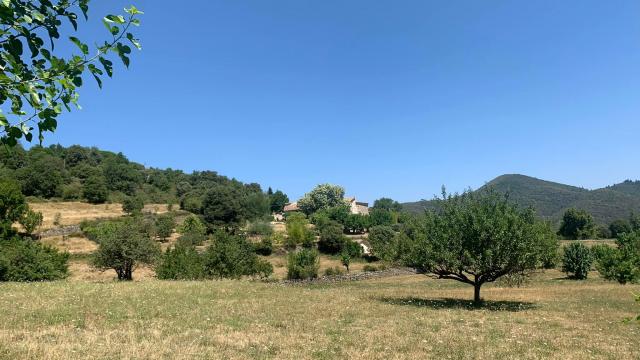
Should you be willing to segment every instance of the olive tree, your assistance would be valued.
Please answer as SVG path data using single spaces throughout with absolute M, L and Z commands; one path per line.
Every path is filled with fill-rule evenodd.
M 125 10 L 126 15 L 107 15 L 102 20 L 109 34 L 106 41 L 91 47 L 74 36 L 65 36 L 77 49 L 71 55 L 56 45 L 62 36 L 61 31 L 65 30 L 63 22 L 68 22 L 74 31 L 78 30 L 79 14 L 88 20 L 89 0 L 1 0 L 0 8 L 0 108 L 10 110 L 4 114 L 0 109 L 0 141 L 7 146 L 15 146 L 21 137 L 31 142 L 36 126 L 39 142 L 43 141 L 43 132 L 56 130 L 58 117 L 64 110 L 71 111 L 71 106 L 78 106 L 78 88 L 83 85 L 83 75 L 91 75 L 101 88 L 103 75 L 112 76 L 114 66 L 108 54 L 115 53 L 128 68 L 132 50 L 129 44 L 140 49 L 140 43 L 130 31 L 130 27 L 139 25 L 138 15 L 143 13 L 133 6 Z
M 474 286 L 474 302 L 481 302 L 480 291 L 483 284 L 493 282 L 506 275 L 524 275 L 540 266 L 549 253 L 557 251 L 557 241 L 547 225 L 536 220 L 532 209 L 521 209 L 504 195 L 491 190 L 477 192 L 466 192 L 460 195 L 448 195 L 443 192 L 443 198 L 438 200 L 441 210 L 428 212 L 422 219 L 423 223 L 422 230 L 412 235 L 413 239 L 412 253 L 404 260 L 408 265 L 441 279 L 451 279 Z

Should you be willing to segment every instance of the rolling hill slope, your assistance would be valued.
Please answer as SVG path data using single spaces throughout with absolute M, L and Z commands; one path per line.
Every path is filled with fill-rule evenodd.
M 499 176 L 486 184 L 481 189 L 491 187 L 501 192 L 508 192 L 512 200 L 523 206 L 533 206 L 540 217 L 554 221 L 559 221 L 566 209 L 573 207 L 590 211 L 598 223 L 607 224 L 614 220 L 628 217 L 631 211 L 640 212 L 640 181 L 627 181 L 601 189 L 591 190 L 543 180 L 517 174 Z M 418 212 L 435 207 L 433 201 L 421 201 L 402 204 L 405 210 L 411 212 Z

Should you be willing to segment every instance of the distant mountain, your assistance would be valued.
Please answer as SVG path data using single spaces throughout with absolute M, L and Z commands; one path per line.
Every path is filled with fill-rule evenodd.
M 586 210 L 592 214 L 597 222 L 601 224 L 608 224 L 614 220 L 628 217 L 631 211 L 640 212 L 640 181 L 627 181 L 601 189 L 593 190 L 552 182 L 517 174 L 501 175 L 480 188 L 491 187 L 501 192 L 509 192 L 510 199 L 523 206 L 533 206 L 540 217 L 558 222 L 566 209 L 573 207 Z M 418 212 L 434 208 L 434 201 L 426 200 L 402 204 L 404 210 L 411 212 Z

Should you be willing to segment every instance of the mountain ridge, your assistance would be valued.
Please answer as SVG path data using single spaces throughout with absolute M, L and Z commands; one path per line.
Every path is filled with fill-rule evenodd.
M 493 179 L 474 191 L 491 188 L 501 192 L 508 192 L 510 199 L 524 207 L 533 206 L 541 218 L 555 222 L 559 222 L 565 210 L 572 207 L 586 210 L 591 213 L 599 224 L 605 225 L 615 220 L 629 217 L 631 212 L 640 212 L 640 181 L 626 180 L 620 183 L 597 189 L 591 190 L 575 186 L 554 182 L 520 174 L 504 174 Z M 432 200 L 422 200 L 402 204 L 404 210 L 415 213 L 429 209 L 433 209 L 435 205 Z

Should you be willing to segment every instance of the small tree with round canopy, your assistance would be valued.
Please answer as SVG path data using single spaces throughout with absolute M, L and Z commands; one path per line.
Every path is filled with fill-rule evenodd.
M 533 209 L 522 209 L 508 199 L 507 195 L 498 193 L 491 189 L 477 192 L 466 192 L 460 195 L 448 195 L 443 191 L 443 198 L 439 200 L 440 212 L 429 212 L 423 217 L 424 225 L 421 231 L 413 236 L 414 244 L 411 255 L 404 260 L 407 264 L 439 278 L 456 280 L 474 286 L 474 303 L 481 303 L 480 290 L 483 284 L 495 281 L 506 275 L 525 275 L 530 271 L 541 266 L 544 259 L 557 250 L 557 240 L 546 224 L 535 219 Z

